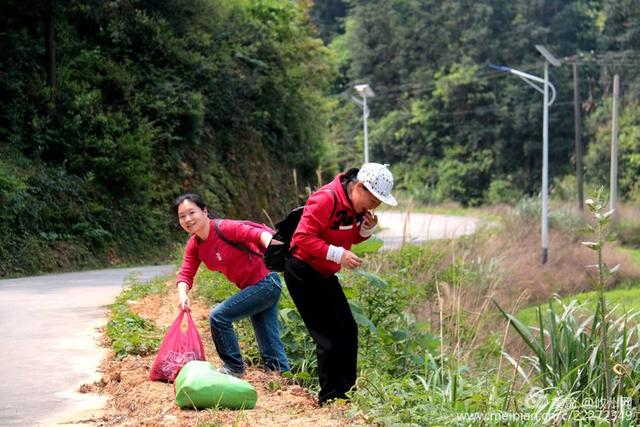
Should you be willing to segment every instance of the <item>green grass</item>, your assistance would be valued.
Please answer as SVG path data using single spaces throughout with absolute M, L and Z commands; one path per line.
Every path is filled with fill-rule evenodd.
M 605 293 L 605 297 L 610 308 L 618 315 L 622 316 L 625 312 L 634 311 L 640 311 L 640 283 L 636 282 L 632 284 L 627 284 L 628 287 L 614 289 Z M 591 291 L 562 298 L 562 302 L 566 304 L 575 299 L 582 308 L 582 312 L 593 313 L 596 307 L 597 295 L 596 291 Z M 526 325 L 533 326 L 537 324 L 536 310 L 537 306 L 533 306 L 520 310 L 515 316 Z M 555 307 L 556 314 L 561 314 L 563 310 L 558 303 Z M 541 305 L 546 312 L 548 305 L 545 303 Z
M 145 283 L 138 282 L 134 276 L 130 276 L 125 281 L 124 289 L 111 306 L 111 315 L 107 327 L 106 334 L 110 341 L 110 345 L 118 359 L 130 354 L 137 355 L 145 355 L 154 353 L 158 349 L 162 336 L 162 331 L 158 330 L 154 323 L 133 313 L 130 308 L 130 303 L 141 299 L 148 295 L 166 293 L 168 289 L 165 284 L 166 278 L 160 277 Z
M 622 315 L 626 312 L 631 311 L 640 311 L 640 282 L 626 282 L 619 287 L 613 290 L 605 292 L 605 297 L 610 307 L 614 308 L 617 315 Z M 595 308 L 597 293 L 592 291 L 561 298 L 566 305 L 573 299 L 577 300 L 579 305 L 584 305 L 583 309 L 592 312 Z M 520 310 L 515 316 L 527 325 L 536 325 L 536 306 L 532 306 Z M 634 263 L 640 265 L 640 249 L 625 247 L 620 249 L 631 257 Z M 555 308 L 558 314 L 562 311 L 560 306 Z M 546 309 L 547 303 L 542 304 Z
M 626 248 L 621 248 L 621 250 L 629 255 L 632 259 L 634 263 L 635 264 L 640 265 L 640 248 L 634 248 L 624 247 Z

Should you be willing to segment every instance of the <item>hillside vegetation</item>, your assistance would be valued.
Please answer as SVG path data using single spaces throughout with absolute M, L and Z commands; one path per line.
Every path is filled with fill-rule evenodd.
M 244 1 L 211 0 L 86 2 L 82 1 L 59 1 L 25 2 L 10 0 L 4 3 L 0 26 L 0 98 L 0 236 L 0 276 L 152 259 L 156 256 L 167 257 L 167 245 L 173 240 L 169 207 L 176 196 L 185 191 L 200 191 L 216 214 L 265 220 L 260 210 L 279 215 L 295 203 L 294 168 L 301 188 L 313 178 L 323 152 L 323 91 L 332 73 L 326 49 L 320 40 L 313 37 L 302 5 L 274 0 Z

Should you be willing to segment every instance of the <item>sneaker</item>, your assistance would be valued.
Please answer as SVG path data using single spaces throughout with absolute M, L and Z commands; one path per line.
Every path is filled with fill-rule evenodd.
M 232 370 L 226 367 L 227 366 L 222 366 L 222 367 L 218 369 L 218 372 L 222 374 L 229 375 L 233 376 L 237 378 L 242 378 L 244 375 L 244 371 L 241 372 Z

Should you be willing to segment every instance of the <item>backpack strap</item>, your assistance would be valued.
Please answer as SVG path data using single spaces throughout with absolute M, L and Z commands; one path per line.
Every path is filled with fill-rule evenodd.
M 220 219 L 214 219 L 214 226 L 216 233 L 221 240 L 230 245 L 241 251 L 261 257 L 264 256 L 263 255 L 250 249 L 243 244 L 234 242 L 228 239 L 221 231 L 219 227 Z

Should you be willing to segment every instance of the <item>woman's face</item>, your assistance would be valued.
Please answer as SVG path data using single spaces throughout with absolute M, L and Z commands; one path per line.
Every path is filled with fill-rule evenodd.
M 206 226 L 209 220 L 207 214 L 207 210 L 199 208 L 197 205 L 190 200 L 184 200 L 178 207 L 178 219 L 181 226 L 184 230 L 190 234 L 195 234 Z
M 361 182 L 357 182 L 355 186 L 352 195 L 352 203 L 356 213 L 363 213 L 367 211 L 372 210 L 378 207 L 382 202 L 374 196 Z

